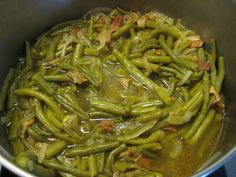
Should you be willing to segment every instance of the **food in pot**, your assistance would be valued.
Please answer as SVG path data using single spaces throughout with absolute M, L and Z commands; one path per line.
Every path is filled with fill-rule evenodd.
M 60 175 L 64 177 L 81 176 L 101 177 L 105 176 L 124 177 L 140 176 L 155 177 L 188 176 L 194 173 L 209 157 L 216 145 L 220 135 L 224 113 L 224 106 L 221 89 L 225 73 L 224 68 L 224 58 L 216 55 L 216 48 L 215 39 L 211 40 L 211 45 L 204 43 L 198 34 L 184 27 L 181 23 L 155 11 L 142 14 L 117 8 L 107 14 L 101 13 L 92 14 L 87 18 L 69 21 L 55 26 L 32 43 L 26 42 L 26 56 L 19 61 L 16 69 L 11 68 L 5 80 L 1 94 L 0 108 L 4 113 L 4 121 L 7 126 L 9 138 L 15 157 L 16 164 L 23 168 L 41 176 L 53 176 Z

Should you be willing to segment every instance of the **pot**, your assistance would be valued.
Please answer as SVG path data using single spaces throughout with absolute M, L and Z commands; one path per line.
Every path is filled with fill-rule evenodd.
M 236 47 L 235 43 L 236 37 L 236 0 L 209 0 L 205 1 L 193 0 L 167 0 L 137 0 L 128 0 L 124 1 L 120 0 L 98 0 L 100 1 L 88 0 L 84 1 L 80 0 L 23 0 L 19 1 L 1 0 L 0 3 L 0 83 L 1 86 L 9 68 L 15 66 L 19 57 L 22 53 L 24 45 L 24 41 L 31 41 L 45 31 L 50 27 L 57 23 L 71 19 L 81 17 L 88 11 L 95 8 L 100 7 L 112 8 L 118 6 L 130 10 L 135 10 L 143 12 L 151 10 L 157 10 L 173 18 L 180 18 L 184 25 L 200 34 L 205 41 L 209 41 L 213 37 L 217 39 L 218 49 L 219 53 L 225 57 L 226 73 L 226 78 L 224 82 L 223 92 L 226 98 L 226 115 L 223 130 L 220 141 L 212 157 L 193 175 L 194 177 L 207 175 L 221 166 L 236 153 L 236 120 L 234 117 L 236 114 L 236 83 L 234 78 L 236 74 L 236 62 L 235 55 Z M 30 177 L 35 176 L 27 172 L 16 166 L 12 160 L 11 152 L 4 127 L 0 123 L 0 163 L 13 172 L 20 176 Z

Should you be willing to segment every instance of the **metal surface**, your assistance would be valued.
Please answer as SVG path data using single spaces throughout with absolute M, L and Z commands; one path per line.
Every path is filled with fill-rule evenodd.
M 188 28 L 192 29 L 201 34 L 207 42 L 212 37 L 217 38 L 219 53 L 226 57 L 226 79 L 224 83 L 224 91 L 226 99 L 226 112 L 225 125 L 220 143 L 213 158 L 197 173 L 193 176 L 202 176 L 208 174 L 220 166 L 236 153 L 236 121 L 234 117 L 236 114 L 236 95 L 234 91 L 236 90 L 236 61 L 235 57 L 236 47 L 235 43 L 236 37 L 236 3 L 231 0 L 209 0 L 205 1 L 193 0 L 148 0 L 150 1 L 142 0 L 98 0 L 100 1 L 88 0 L 84 1 L 80 0 L 5 0 L 1 0 L 0 5 L 0 86 L 10 66 L 15 65 L 18 58 L 22 53 L 23 45 L 24 41 L 28 40 L 32 40 L 51 26 L 59 22 L 74 18 L 81 17 L 87 11 L 97 7 L 111 7 L 120 6 L 126 9 L 143 11 L 154 10 L 158 10 L 172 17 L 182 19 L 182 21 Z M 9 148 L 6 137 L 4 133 L 4 128 L 0 126 L 0 163 L 21 176 L 27 177 L 32 175 L 15 166 L 11 161 L 11 157 L 9 153 Z

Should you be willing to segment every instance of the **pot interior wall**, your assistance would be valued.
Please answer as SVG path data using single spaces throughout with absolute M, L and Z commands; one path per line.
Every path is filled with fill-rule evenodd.
M 226 114 L 225 125 L 222 137 L 213 160 L 210 164 L 214 164 L 218 159 L 223 160 L 230 156 L 235 149 L 236 143 L 236 122 L 234 116 L 236 113 L 236 95 L 234 92 L 236 89 L 236 83 L 234 79 L 236 72 L 235 68 L 236 64 L 235 54 L 236 48 L 235 42 L 236 38 L 236 2 L 231 0 L 210 0 L 206 1 L 192 0 L 193 1 L 185 0 L 148 0 L 150 1 L 141 0 L 137 1 L 133 0 L 101 0 L 97 1 L 89 0 L 84 1 L 80 0 L 49 0 L 45 1 L 29 0 L 14 1 L 2 0 L 0 3 L 0 83 L 0 86 L 8 70 L 11 66 L 15 66 L 17 60 L 24 50 L 24 41 L 31 41 L 36 37 L 53 25 L 63 21 L 80 17 L 89 10 L 99 7 L 114 7 L 119 6 L 129 10 L 136 10 L 144 12 L 151 10 L 157 10 L 175 18 L 180 18 L 187 27 L 194 30 L 201 35 L 207 42 L 211 37 L 217 38 L 219 53 L 226 57 L 226 79 L 224 83 L 224 91 L 226 99 Z M 4 133 L 4 128 L 0 126 L 0 142 L 1 146 L 0 151 L 3 154 L 5 150 L 9 151 L 7 143 L 7 139 Z

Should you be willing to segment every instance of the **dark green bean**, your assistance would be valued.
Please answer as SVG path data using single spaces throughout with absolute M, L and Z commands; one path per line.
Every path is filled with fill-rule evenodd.
M 51 40 L 47 53 L 47 58 L 51 60 L 52 59 L 54 59 L 56 49 L 58 44 L 61 39 L 60 40 L 60 36 L 56 36 L 52 39 Z
M 3 111 L 4 105 L 7 97 L 8 91 L 9 88 L 12 80 L 15 74 L 15 70 L 16 69 L 12 68 L 8 71 L 8 73 L 3 83 L 2 88 L 0 94 L 0 111 Z

